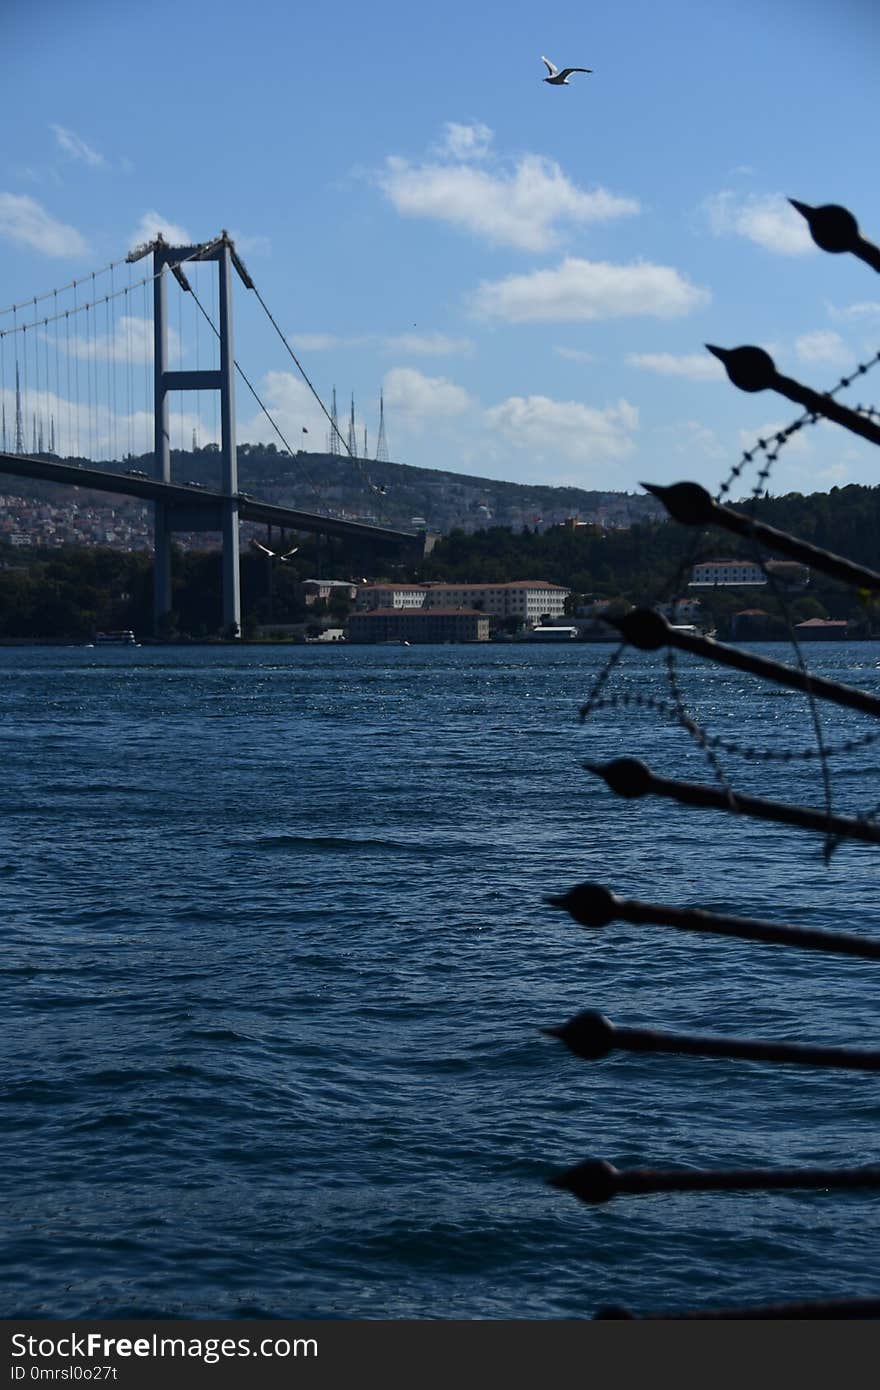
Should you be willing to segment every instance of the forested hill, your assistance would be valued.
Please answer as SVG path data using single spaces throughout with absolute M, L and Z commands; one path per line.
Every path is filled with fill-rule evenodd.
M 625 529 L 561 525 L 542 531 L 489 527 L 472 535 L 459 528 L 438 542 L 432 554 L 405 575 L 409 579 L 490 582 L 543 578 L 570 588 L 575 606 L 588 597 L 646 605 L 686 593 L 691 564 L 700 559 L 752 554 L 748 545 L 716 529 L 704 532 L 664 520 L 639 522 Z M 141 636 L 152 628 L 152 560 L 150 552 L 79 546 L 32 549 L 0 543 L 0 639 L 66 638 L 81 641 L 99 629 L 131 627 Z M 758 514 L 770 523 L 875 569 L 880 569 L 880 487 L 847 486 L 824 494 L 767 499 L 757 505 Z M 245 631 L 272 618 L 276 622 L 296 622 L 319 612 L 305 607 L 299 581 L 315 574 L 318 560 L 313 537 L 302 536 L 299 552 L 288 562 L 267 572 L 265 558 L 246 546 L 240 560 Z M 220 552 L 174 551 L 174 630 L 201 638 L 220 631 Z M 817 616 L 849 619 L 853 635 L 880 635 L 880 606 L 814 572 L 808 587 L 792 596 L 788 608 L 797 621 Z M 699 591 L 706 624 L 726 636 L 731 618 L 741 608 L 772 607 L 768 590 L 717 589 Z M 352 578 L 352 559 L 340 545 L 324 556 L 326 577 Z M 374 578 L 402 578 L 401 569 L 392 567 L 388 574 L 375 573 Z
M 698 559 L 753 554 L 749 541 L 739 540 L 715 527 L 704 532 L 665 520 L 648 520 L 622 530 L 603 530 L 596 526 L 555 527 L 540 534 L 528 531 L 517 534 L 494 526 L 470 536 L 458 530 L 439 541 L 422 569 L 430 578 L 495 581 L 526 576 L 541 577 L 581 591 L 647 592 L 666 582 L 679 563 Z M 799 493 L 758 501 L 754 515 L 771 525 L 875 569 L 880 569 L 880 487 L 849 486 L 806 496 Z M 746 504 L 738 503 L 737 510 L 746 510 Z
M 458 527 L 468 531 L 491 525 L 520 528 L 556 524 L 570 517 L 621 526 L 662 513 L 662 508 L 650 495 L 545 485 L 516 483 L 410 465 L 304 452 L 291 456 L 272 445 L 239 445 L 238 460 L 240 487 L 262 500 L 309 511 L 331 511 L 397 528 L 411 529 L 417 517 L 428 531 L 444 534 Z M 219 465 L 216 446 L 190 452 L 173 452 L 173 477 L 220 486 Z

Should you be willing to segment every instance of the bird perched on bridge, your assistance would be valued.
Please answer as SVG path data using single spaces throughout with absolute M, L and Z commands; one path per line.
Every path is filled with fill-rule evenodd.
M 542 60 L 548 68 L 549 75 L 542 80 L 552 85 L 569 85 L 568 78 L 571 73 L 575 72 L 588 73 L 592 73 L 592 70 L 575 67 L 567 67 L 559 71 L 553 63 L 542 55 Z
M 266 554 L 272 558 L 276 558 L 282 561 L 286 561 L 298 552 L 299 547 L 295 546 L 283 553 L 275 552 L 252 537 L 250 544 L 256 549 Z

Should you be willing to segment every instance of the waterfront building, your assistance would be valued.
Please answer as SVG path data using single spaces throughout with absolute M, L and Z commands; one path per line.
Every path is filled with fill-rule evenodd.
M 470 584 L 437 583 L 428 585 L 428 605 L 460 605 L 478 608 L 495 619 L 518 618 L 524 625 L 534 625 L 544 618 L 557 619 L 563 615 L 570 589 L 541 580 L 524 580 L 495 584 L 486 583 Z
M 534 625 L 544 618 L 557 619 L 563 616 L 569 589 L 543 580 L 518 580 L 501 583 L 460 583 L 430 582 L 425 584 L 360 586 L 357 591 L 357 608 L 365 610 L 383 608 L 399 609 L 462 608 L 477 609 L 497 621 L 513 617 L 525 625 Z
M 419 610 L 399 608 L 372 609 L 350 614 L 346 628 L 346 639 L 352 643 L 410 643 L 483 642 L 489 640 L 489 618 L 476 610 L 438 606 Z
M 730 625 L 731 637 L 735 640 L 761 639 L 766 637 L 770 629 L 771 617 L 767 611 L 759 608 L 750 608 L 736 612 L 731 616 Z
M 301 582 L 299 587 L 301 596 L 306 605 L 310 606 L 321 599 L 325 601 L 336 596 L 340 596 L 353 601 L 358 594 L 358 586 L 349 581 L 316 579 L 306 579 Z
M 422 609 L 425 601 L 425 585 L 413 583 L 399 584 L 366 584 L 357 586 L 355 596 L 357 610 L 395 609 Z

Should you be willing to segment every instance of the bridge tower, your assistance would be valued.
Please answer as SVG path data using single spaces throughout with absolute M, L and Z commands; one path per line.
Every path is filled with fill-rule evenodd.
M 171 570 L 171 537 L 174 530 L 219 530 L 222 535 L 222 601 L 224 634 L 233 638 L 241 635 L 237 450 L 235 433 L 234 364 L 232 321 L 232 273 L 233 267 L 248 289 L 254 286 L 225 230 L 216 241 L 194 246 L 169 246 L 160 233 L 154 241 L 130 253 L 126 260 L 135 261 L 152 251 L 153 258 L 154 358 L 154 469 L 157 480 L 171 482 L 171 446 L 169 416 L 169 392 L 178 391 L 216 390 L 220 393 L 222 500 L 215 511 L 158 501 L 154 505 L 154 627 L 160 635 L 172 607 Z M 181 265 L 183 261 L 211 261 L 217 264 L 219 292 L 219 370 L 170 371 L 168 365 L 167 269 L 186 293 L 191 289 Z

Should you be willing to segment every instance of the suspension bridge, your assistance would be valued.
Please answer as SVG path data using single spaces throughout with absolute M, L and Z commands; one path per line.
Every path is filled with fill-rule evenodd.
M 151 504 L 154 566 L 154 629 L 159 634 L 172 607 L 171 544 L 174 533 L 219 532 L 222 549 L 222 621 L 225 635 L 238 638 L 241 631 L 239 563 L 241 521 L 357 542 L 362 555 L 386 554 L 414 560 L 424 553 L 425 535 L 261 500 L 239 490 L 235 387 L 236 376 L 242 381 L 321 506 L 321 486 L 310 474 L 233 353 L 233 288 L 236 279 L 253 295 L 327 421 L 331 452 L 349 455 L 367 492 L 384 493 L 370 478 L 367 459 L 358 456 L 352 418 L 347 440 L 338 427 L 335 407 L 327 409 L 225 231 L 209 242 L 173 247 L 161 236 L 94 272 L 0 311 L 0 473 L 123 495 Z M 181 453 L 191 437 L 195 449 L 210 443 L 216 450 L 220 480 L 211 488 L 172 478 L 173 437 Z M 151 472 L 127 466 L 142 458 L 153 459 Z M 148 272 L 139 276 L 134 267 L 151 256 Z

